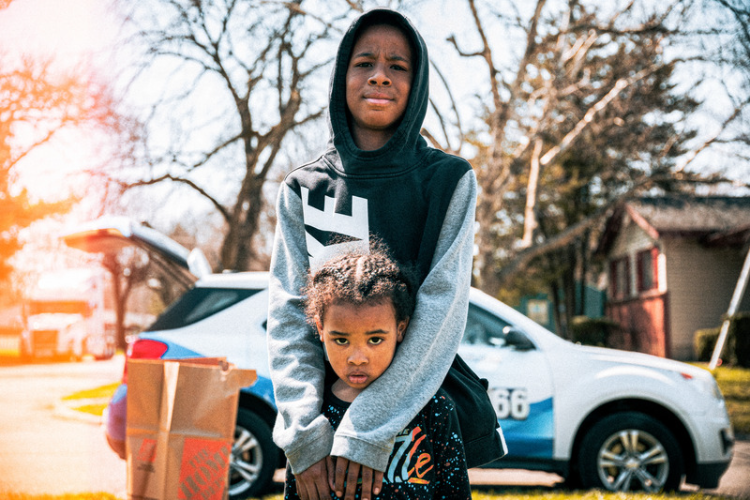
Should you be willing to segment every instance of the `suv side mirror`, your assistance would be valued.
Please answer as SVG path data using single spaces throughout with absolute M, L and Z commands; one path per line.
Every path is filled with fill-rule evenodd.
M 534 344 L 529 340 L 527 336 L 507 325 L 503 330 L 505 338 L 505 345 L 514 348 L 519 351 L 525 351 L 534 350 L 535 348 Z

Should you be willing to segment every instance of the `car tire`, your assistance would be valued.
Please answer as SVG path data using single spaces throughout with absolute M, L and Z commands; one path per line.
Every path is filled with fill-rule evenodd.
M 637 412 L 622 412 L 605 417 L 590 428 L 583 439 L 578 455 L 578 466 L 582 485 L 586 488 L 597 488 L 613 491 L 640 491 L 655 492 L 678 489 L 683 475 L 683 463 L 679 445 L 673 434 L 661 423 L 648 415 Z
M 230 500 L 239 500 L 251 497 L 259 497 L 264 493 L 273 477 L 279 460 L 278 456 L 279 450 L 273 442 L 271 428 L 263 419 L 253 412 L 241 407 L 238 412 L 235 434 L 235 440 L 233 445 L 230 465 L 229 492 Z

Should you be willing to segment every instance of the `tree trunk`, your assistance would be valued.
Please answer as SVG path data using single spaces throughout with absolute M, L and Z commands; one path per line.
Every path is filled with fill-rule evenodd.
M 537 227 L 536 212 L 535 214 L 538 188 L 541 167 L 539 159 L 541 152 L 543 142 L 539 137 L 535 141 L 534 149 L 532 155 L 530 166 L 529 178 L 527 186 L 527 193 L 524 220 L 524 230 L 521 245 L 524 249 L 532 246 L 535 231 Z
M 248 184 L 248 189 L 243 189 L 244 195 L 239 196 L 232 216 L 232 220 L 228 222 L 228 230 L 221 249 L 221 259 L 224 269 L 242 271 L 251 270 L 256 256 L 252 236 L 257 235 L 261 210 L 263 205 L 262 194 L 262 182 L 254 178 Z

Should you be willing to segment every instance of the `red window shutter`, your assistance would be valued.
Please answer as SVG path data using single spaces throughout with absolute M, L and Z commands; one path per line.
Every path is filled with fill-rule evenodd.
M 637 291 L 640 292 L 644 290 L 644 268 L 643 264 L 644 252 L 639 252 L 636 256 L 636 281 Z
M 617 260 L 610 261 L 610 294 L 612 298 L 617 298 Z
M 629 255 L 624 257 L 625 267 L 625 273 L 626 281 L 624 289 L 625 291 L 625 297 L 631 297 L 631 272 L 630 259 Z
M 658 290 L 659 286 L 658 279 L 659 274 L 658 269 L 658 263 L 659 251 L 658 247 L 654 247 L 651 251 L 652 264 L 653 282 L 653 288 Z

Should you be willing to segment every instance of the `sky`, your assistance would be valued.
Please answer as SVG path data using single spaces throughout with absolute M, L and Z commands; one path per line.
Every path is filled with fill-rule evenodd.
M 27 51 L 40 55 L 48 54 L 67 64 L 75 64 L 81 56 L 95 49 L 103 43 L 111 40 L 112 27 L 104 10 L 104 2 L 97 0 L 12 0 L 11 4 L 0 16 L 0 39 L 5 47 L 10 45 L 13 49 Z
M 113 42 L 114 24 L 104 9 L 104 2 L 97 0 L 13 0 L 8 8 L 0 11 L 0 50 L 13 55 L 28 54 L 41 59 L 50 58 L 53 62 L 53 68 L 61 72 L 70 70 L 78 72 L 107 71 L 103 64 L 97 65 L 96 52 L 102 46 Z M 21 186 L 26 186 L 34 196 L 47 199 L 53 199 L 61 196 L 61 186 L 66 186 L 71 182 L 69 174 L 84 168 L 92 161 L 94 145 L 89 138 L 72 133 L 64 133 L 48 146 L 33 153 L 19 168 Z
M 9 7 L 0 11 L 0 50 L 10 55 L 28 54 L 35 57 L 52 59 L 54 70 L 62 72 L 71 70 L 77 72 L 106 71 L 106 65 L 98 63 L 95 53 L 100 48 L 114 41 L 115 23 L 108 17 L 102 0 L 12 0 Z M 33 198 L 52 200 L 68 197 L 68 193 L 85 191 L 85 186 L 80 185 L 81 176 L 75 176 L 97 160 L 98 144 L 94 138 L 77 132 L 67 132 L 58 135 L 51 143 L 34 151 L 18 165 L 16 190 L 25 186 Z M 26 235 L 27 245 L 24 251 L 16 255 L 15 262 L 19 268 L 32 273 L 42 268 L 60 265 L 57 261 L 71 258 L 56 251 L 51 255 L 43 250 L 59 245 L 57 238 L 62 227 L 58 221 L 44 221 L 34 226 Z M 85 202 L 81 208 L 86 211 Z

